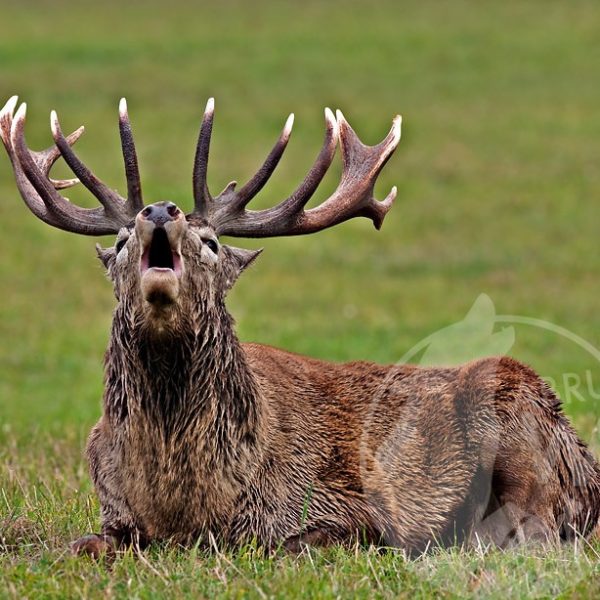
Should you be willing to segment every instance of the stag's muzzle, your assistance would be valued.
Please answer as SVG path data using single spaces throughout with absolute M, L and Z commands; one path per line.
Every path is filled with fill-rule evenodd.
M 137 238 L 140 244 L 140 268 L 142 293 L 146 301 L 152 304 L 166 305 L 176 301 L 179 294 L 179 281 L 183 271 L 183 262 L 181 256 L 181 246 L 184 235 L 187 229 L 187 221 L 182 211 L 173 202 L 160 202 L 147 206 L 137 214 L 135 226 Z

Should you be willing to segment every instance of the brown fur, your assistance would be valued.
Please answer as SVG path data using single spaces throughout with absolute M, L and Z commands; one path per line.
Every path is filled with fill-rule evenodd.
M 327 544 L 361 542 L 398 546 L 418 552 L 432 543 L 450 544 L 480 537 L 502 545 L 527 539 L 556 540 L 589 533 L 598 521 L 600 506 L 600 470 L 564 416 L 557 397 L 531 369 L 507 357 L 483 359 L 455 368 L 419 368 L 411 365 L 383 366 L 362 362 L 335 365 L 258 344 L 239 344 L 224 303 L 225 293 L 256 254 L 221 245 L 216 261 L 209 260 L 204 240 L 212 231 L 208 223 L 191 218 L 181 244 L 185 268 L 177 301 L 159 306 L 143 298 L 139 273 L 139 246 L 134 228 L 120 233 L 124 249 L 99 252 L 114 282 L 118 300 L 106 362 L 104 414 L 90 435 L 88 450 L 91 473 L 101 503 L 103 544 L 144 543 L 156 539 L 188 544 L 214 536 L 222 544 L 237 545 L 254 539 L 269 549 L 281 545 L 295 551 L 305 543 Z M 96 552 L 99 542 L 94 537 L 76 547 L 77 552 Z
M 194 212 L 186 217 L 174 204 L 163 202 L 144 206 L 134 144 L 125 101 L 121 101 L 119 125 L 127 179 L 127 199 L 110 190 L 81 163 L 71 148 L 83 130 L 64 137 L 55 113 L 51 118 L 55 146 L 32 154 L 24 139 L 26 106 L 12 96 L 0 112 L 0 136 L 11 161 L 19 191 L 30 210 L 49 225 L 80 234 L 97 235 L 119 232 L 116 247 L 98 252 L 113 282 L 118 301 L 105 361 L 104 414 L 90 435 L 88 451 L 91 473 L 101 503 L 102 533 L 76 541 L 73 551 L 96 556 L 125 544 L 143 545 L 154 538 L 186 544 L 215 537 L 220 543 L 236 545 L 252 539 L 269 548 L 281 545 L 294 551 L 306 544 L 361 542 L 394 545 L 416 552 L 435 542 L 446 544 L 480 538 L 503 545 L 524 539 L 555 540 L 588 533 L 597 525 L 600 509 L 600 469 L 562 414 L 558 399 L 533 371 L 509 358 L 490 358 L 455 368 L 419 369 L 413 366 L 381 366 L 360 362 L 341 365 L 317 361 L 265 346 L 240 344 L 225 306 L 225 294 L 258 253 L 218 245 L 218 235 L 264 237 L 313 233 L 357 216 L 368 217 L 378 229 L 396 197 L 395 187 L 381 203 L 373 197 L 374 182 L 400 140 L 400 117 L 395 118 L 388 136 L 374 147 L 363 144 L 338 110 L 336 118 L 327 108 L 325 142 L 307 177 L 290 197 L 268 210 L 246 210 L 249 201 L 265 185 L 285 149 L 291 130 L 291 118 L 259 171 L 238 191 L 234 182 L 213 199 L 206 178 L 215 103 L 210 99 L 204 113 L 194 163 Z M 74 185 L 78 180 L 49 180 L 50 169 L 60 155 L 103 206 L 88 211 L 69 202 L 57 190 Z M 303 209 L 332 162 L 338 143 L 342 156 L 341 182 L 331 196 L 315 208 Z

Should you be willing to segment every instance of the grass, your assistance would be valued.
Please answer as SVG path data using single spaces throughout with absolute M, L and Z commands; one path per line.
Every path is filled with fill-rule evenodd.
M 308 169 L 322 139 L 322 107 L 341 108 L 364 140 L 372 144 L 383 137 L 395 112 L 404 114 L 404 138 L 376 188 L 382 198 L 393 184 L 400 186 L 397 203 L 379 234 L 361 219 L 308 238 L 263 241 L 266 252 L 232 292 L 230 306 L 239 323 L 240 336 L 332 360 L 363 359 L 394 363 L 434 332 L 462 321 L 481 292 L 490 295 L 497 314 L 534 317 L 562 327 L 600 347 L 600 313 L 597 309 L 599 257 L 597 199 L 600 188 L 600 100 L 597 28 L 600 8 L 595 1 L 420 2 L 231 2 L 193 5 L 187 2 L 76 3 L 32 1 L 3 3 L 0 25 L 0 100 L 16 93 L 29 103 L 28 140 L 34 148 L 49 145 L 47 111 L 56 107 L 66 130 L 85 122 L 88 131 L 78 145 L 81 156 L 107 183 L 124 190 L 115 121 L 118 97 L 127 96 L 141 158 L 146 201 L 168 198 L 189 207 L 192 151 L 203 103 L 212 94 L 218 103 L 209 181 L 214 192 L 233 178 L 249 178 L 291 111 L 296 113 L 295 132 L 281 167 L 255 205 L 265 206 L 288 194 Z M 447 551 L 408 561 L 398 553 L 318 551 L 300 559 L 264 559 L 252 548 L 233 555 L 208 555 L 154 547 L 142 561 L 126 557 L 109 570 L 66 556 L 67 541 L 97 527 L 98 509 L 81 455 L 86 433 L 99 414 L 101 363 L 114 302 L 89 240 L 52 230 L 30 216 L 16 193 L 7 159 L 0 161 L 0 279 L 3 288 L 0 312 L 0 520 L 5 541 L 0 554 L 0 596 L 19 597 L 376 596 L 597 597 L 599 546 L 585 546 L 542 555 L 530 549 L 512 553 Z M 597 361 L 587 350 L 554 331 L 512 322 L 515 342 L 508 351 L 554 381 L 581 436 L 597 449 L 600 388 Z M 471 351 L 470 337 L 458 337 L 449 359 Z M 323 199 L 336 185 L 337 167 L 315 200 Z M 72 200 L 91 205 L 84 191 L 72 191 Z
M 127 553 L 110 566 L 70 557 L 65 543 L 96 525 L 98 507 L 83 464 L 72 448 L 82 441 L 79 435 L 68 434 L 59 441 L 39 432 L 23 447 L 13 441 L 5 445 L 0 455 L 8 475 L 3 485 L 3 538 L 0 542 L 0 560 L 5 596 L 19 598 L 58 598 L 71 597 L 94 598 L 184 598 L 188 597 L 243 598 L 292 597 L 325 598 L 351 597 L 364 598 L 464 598 L 472 595 L 495 598 L 552 597 L 597 597 L 600 553 L 600 544 L 590 545 L 579 539 L 577 546 L 550 551 L 532 547 L 503 552 L 486 549 L 434 551 L 416 559 L 409 559 L 399 551 L 379 552 L 374 549 L 349 551 L 336 548 L 309 551 L 298 558 L 288 556 L 266 557 L 252 546 L 230 553 L 184 550 L 155 546 L 139 558 Z M 43 448 L 43 454 L 30 448 Z

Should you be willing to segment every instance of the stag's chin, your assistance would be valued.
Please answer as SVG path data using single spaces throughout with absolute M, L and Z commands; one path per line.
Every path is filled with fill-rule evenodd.
M 151 267 L 143 271 L 141 278 L 141 289 L 144 300 L 151 305 L 157 308 L 165 308 L 176 303 L 179 296 L 180 288 L 178 274 L 172 268 Z

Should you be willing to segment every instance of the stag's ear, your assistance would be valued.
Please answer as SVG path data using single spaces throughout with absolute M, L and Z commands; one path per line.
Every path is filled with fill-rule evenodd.
M 231 288 L 241 273 L 254 262 L 261 253 L 263 249 L 253 250 L 248 250 L 226 245 L 222 245 L 222 251 L 227 259 L 225 261 L 226 267 L 225 271 L 226 277 L 225 285 L 227 290 Z
M 103 264 L 106 269 L 108 270 L 114 261 L 116 257 L 115 247 L 107 248 L 103 248 L 98 244 L 96 244 L 96 249 L 97 255 L 100 260 Z

